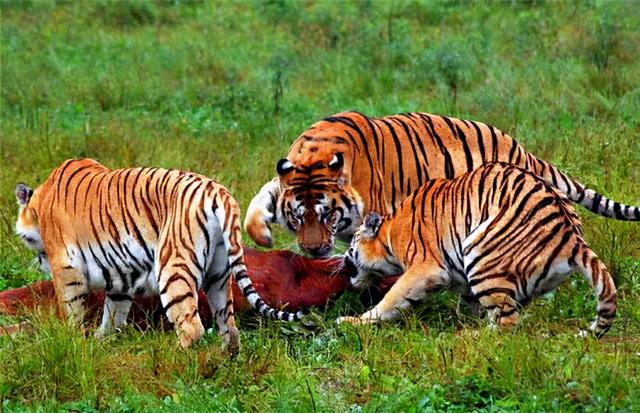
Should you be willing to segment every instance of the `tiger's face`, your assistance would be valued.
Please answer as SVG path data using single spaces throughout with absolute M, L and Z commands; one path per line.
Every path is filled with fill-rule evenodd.
M 380 232 L 383 225 L 382 217 L 377 213 L 373 212 L 366 216 L 363 223 L 355 234 L 351 242 L 350 247 L 344 257 L 344 265 L 349 272 L 356 275 L 351 276 L 351 282 L 352 286 L 358 289 L 363 289 L 369 286 L 380 277 L 392 276 L 404 272 L 404 267 L 393 254 L 387 242 L 384 238 L 385 231 Z
M 48 260 L 44 248 L 44 243 L 41 236 L 39 223 L 37 214 L 35 209 L 31 207 L 29 202 L 33 196 L 33 190 L 24 184 L 17 184 L 15 191 L 16 198 L 19 206 L 19 211 L 15 227 L 16 233 L 21 239 L 24 244 L 38 253 L 38 260 L 42 271 L 49 273 L 50 271 Z
M 345 156 L 341 152 L 321 154 L 316 148 L 311 157 L 300 158 L 293 160 L 283 159 L 277 163 L 277 170 L 283 190 L 277 201 L 276 218 L 281 225 L 296 234 L 300 248 L 311 256 L 325 256 L 331 252 L 336 238 L 346 241 L 352 236 L 361 220 L 361 215 L 364 207 L 359 195 L 349 184 L 350 180 L 349 174 L 344 170 Z

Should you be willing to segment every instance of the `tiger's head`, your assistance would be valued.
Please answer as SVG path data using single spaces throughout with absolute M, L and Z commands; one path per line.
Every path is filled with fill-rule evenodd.
M 378 213 L 372 212 L 366 216 L 363 223 L 352 238 L 350 246 L 343 259 L 345 267 L 350 273 L 355 275 L 351 276 L 351 285 L 358 289 L 363 289 L 369 286 L 380 277 L 396 275 L 404 272 L 404 267 L 394 255 L 390 246 L 388 222 L 384 220 Z
M 276 168 L 282 190 L 277 200 L 276 219 L 281 225 L 296 234 L 300 249 L 313 256 L 325 256 L 331 252 L 336 237 L 345 241 L 354 233 L 360 221 L 364 206 L 359 195 L 351 185 L 351 165 L 346 165 L 348 153 L 336 152 L 335 148 L 324 145 L 310 145 L 300 149 L 297 153 L 279 161 Z
M 49 273 L 49 265 L 45 251 L 44 244 L 41 235 L 39 222 L 37 212 L 33 204 L 34 192 L 31 188 L 21 183 L 16 186 L 15 193 L 19 208 L 15 229 L 17 234 L 25 245 L 38 253 L 38 259 L 42 271 Z

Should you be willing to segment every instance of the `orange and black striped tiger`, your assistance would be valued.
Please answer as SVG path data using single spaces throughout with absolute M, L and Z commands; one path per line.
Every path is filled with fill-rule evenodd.
M 549 183 L 525 170 L 505 163 L 491 163 L 451 180 L 440 179 L 429 181 L 406 198 L 394 212 L 383 217 L 376 213 L 370 213 L 356 233 L 344 258 L 345 266 L 358 269 L 351 281 L 355 287 L 364 287 L 377 277 L 404 273 L 376 306 L 359 317 L 341 317 L 340 322 L 367 323 L 396 318 L 401 310 L 422 299 L 430 292 L 450 286 L 470 298 L 478 300 L 492 315 L 491 320 L 499 325 L 514 325 L 518 317 L 518 308 L 536 296 L 556 288 L 571 272 L 580 271 L 590 282 L 597 297 L 597 317 L 590 327 L 595 334 L 604 334 L 612 324 L 616 311 L 616 288 L 608 270 L 584 241 L 580 222 L 568 198 Z
M 82 321 L 85 310 L 83 301 L 91 290 L 106 290 L 106 297 L 101 325 L 96 332 L 99 337 L 125 324 L 134 294 L 159 294 L 168 319 L 175 325 L 180 343 L 184 348 L 203 336 L 204 330 L 197 309 L 197 289 L 204 289 L 224 343 L 234 353 L 239 347 L 238 331 L 235 325 L 230 278 L 232 274 L 251 305 L 264 315 L 275 319 L 298 320 L 303 314 L 277 311 L 267 306 L 254 290 L 246 270 L 241 244 L 240 211 L 237 203 L 223 186 L 203 176 L 188 172 L 155 168 L 136 168 L 111 170 L 92 159 L 66 161 L 52 172 L 46 181 L 34 191 L 22 183 L 15 188 L 20 209 L 15 229 L 26 245 L 36 250 L 44 270 L 52 273 L 57 299 L 62 313 L 75 321 Z
M 551 165 L 529 153 L 513 139 L 496 128 L 477 122 L 422 113 L 410 113 L 378 118 L 370 118 L 354 111 L 335 115 L 314 124 L 293 143 L 286 158 L 277 163 L 278 176 L 263 186 L 249 206 L 245 220 L 245 228 L 255 242 L 263 246 L 272 246 L 270 224 L 276 222 L 296 234 L 300 248 L 313 255 L 325 255 L 331 252 L 335 237 L 348 241 L 368 211 L 393 212 L 410 193 L 429 179 L 442 178 L 450 179 L 490 162 L 505 162 L 519 166 L 541 177 L 568 196 L 572 200 L 601 215 L 622 220 L 640 221 L 640 208 L 622 205 L 586 188 Z

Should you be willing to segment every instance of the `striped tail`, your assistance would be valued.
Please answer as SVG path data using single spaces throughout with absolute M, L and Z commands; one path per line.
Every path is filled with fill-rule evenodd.
M 617 294 L 615 285 L 611 276 L 607 268 L 589 247 L 585 243 L 580 243 L 575 247 L 572 259 L 573 263 L 580 271 L 590 283 L 598 300 L 597 309 L 597 316 L 589 328 L 599 337 L 608 331 L 612 324 L 616 314 L 616 300 Z
M 234 272 L 238 286 L 241 290 L 249 303 L 255 309 L 261 314 L 266 317 L 277 320 L 294 321 L 299 321 L 304 317 L 305 312 L 301 310 L 295 313 L 276 310 L 267 305 L 258 294 L 253 285 L 244 265 L 238 265 L 238 270 Z
M 240 222 L 239 224 L 240 211 L 237 203 L 225 189 L 221 194 L 221 201 L 228 206 L 224 208 L 215 207 L 214 211 L 223 231 L 223 236 L 228 249 L 228 254 L 229 270 L 235 277 L 237 285 L 243 293 L 250 305 L 262 315 L 275 320 L 298 321 L 304 317 L 305 312 L 301 311 L 294 313 L 276 310 L 267 305 L 256 291 L 248 274 L 244 260 L 243 249 L 240 243 L 241 237 Z
M 573 201 L 599 215 L 625 221 L 640 221 L 640 207 L 625 205 L 612 200 L 577 182 L 559 170 L 554 166 L 527 153 L 526 165 L 527 169 L 531 170 L 564 193 Z

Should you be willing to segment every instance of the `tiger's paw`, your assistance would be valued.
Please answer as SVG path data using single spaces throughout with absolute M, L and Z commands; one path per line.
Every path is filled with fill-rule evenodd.
M 372 318 L 355 317 L 349 316 L 344 316 L 336 319 L 336 324 L 340 325 L 341 324 L 364 325 L 377 323 L 379 320 Z
M 591 323 L 589 329 L 594 336 L 599 339 L 600 338 L 604 336 L 609 330 L 611 326 L 611 324 L 601 320 L 596 319 L 596 320 Z
M 121 326 L 116 327 L 112 325 L 102 325 L 95 330 L 93 335 L 95 339 L 102 340 L 112 335 L 118 334 L 122 333 L 127 324 L 125 321 Z
M 592 336 L 598 339 L 602 338 L 609 330 L 611 326 L 610 324 L 600 323 L 596 320 L 590 324 L 589 330 L 579 329 L 575 337 L 583 338 L 585 339 Z
M 181 347 L 184 348 L 190 347 L 193 343 L 199 340 L 203 337 L 205 332 L 204 328 L 198 317 L 197 321 L 195 318 L 188 323 L 186 322 L 182 324 L 177 332 L 178 337 Z
M 336 324 L 338 324 L 338 325 L 346 323 L 351 324 L 359 324 L 360 319 L 356 317 L 346 316 L 341 316 L 343 317 L 338 317 L 336 320 Z
M 272 232 L 268 223 L 273 221 L 273 214 L 262 209 L 258 208 L 247 212 L 244 224 L 245 231 L 249 234 L 250 238 L 259 246 L 270 248 L 273 246 Z
M 101 324 L 101 326 L 97 328 L 94 332 L 94 338 L 98 340 L 102 340 L 106 338 L 114 333 L 122 331 L 119 329 L 115 329 L 112 327 L 106 326 L 102 326 Z
M 281 190 L 277 177 L 264 185 L 259 192 L 251 201 L 247 209 L 245 217 L 244 226 L 245 230 L 253 241 L 258 245 L 269 248 L 273 246 L 272 232 L 269 224 L 275 222 L 275 211 L 271 210 L 275 207 L 275 202 L 278 198 Z
M 237 328 L 233 328 L 225 333 L 223 340 L 223 344 L 222 349 L 228 351 L 230 357 L 233 358 L 239 354 L 240 348 L 239 332 Z
M 273 246 L 272 232 L 265 220 L 261 218 L 257 219 L 253 218 L 247 218 L 245 229 L 250 237 L 257 245 L 268 248 L 272 248 Z
M 512 329 L 516 327 L 519 316 L 517 312 L 514 312 L 513 314 L 506 316 L 499 316 L 496 324 L 502 328 Z
M 105 329 L 101 327 L 97 328 L 94 333 L 94 338 L 98 340 L 102 340 L 103 339 L 108 335 L 108 331 Z

